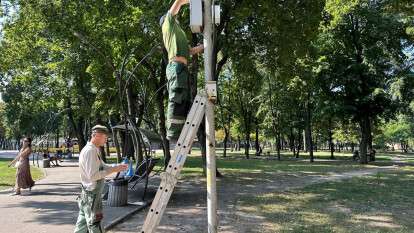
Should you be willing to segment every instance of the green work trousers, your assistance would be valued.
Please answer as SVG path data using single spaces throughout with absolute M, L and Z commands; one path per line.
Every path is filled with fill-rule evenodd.
M 79 213 L 74 233 L 103 233 L 104 231 L 101 222 L 103 216 L 102 213 L 102 193 L 104 184 L 104 180 L 98 180 L 96 188 L 92 191 L 85 190 L 82 186 L 82 192 L 78 199 Z
M 191 106 L 191 95 L 190 91 L 189 78 L 187 66 L 181 63 L 177 62 L 170 62 L 166 69 L 166 73 L 168 81 L 168 87 L 169 97 L 167 115 L 167 139 L 178 139 L 185 122 L 188 113 Z

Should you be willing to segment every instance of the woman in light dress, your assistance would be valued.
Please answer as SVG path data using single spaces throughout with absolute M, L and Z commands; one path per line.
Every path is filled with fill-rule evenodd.
M 21 193 L 21 189 L 24 189 L 29 188 L 30 191 L 32 187 L 33 187 L 35 182 L 33 180 L 31 176 L 29 160 L 29 157 L 32 152 L 31 143 L 32 142 L 31 138 L 27 137 L 23 139 L 23 145 L 15 159 L 8 165 L 11 166 L 15 164 L 17 164 L 15 191 L 16 192 L 12 195 L 20 195 Z

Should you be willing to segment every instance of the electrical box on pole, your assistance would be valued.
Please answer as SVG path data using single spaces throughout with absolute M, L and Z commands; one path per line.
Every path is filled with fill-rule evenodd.
M 190 3 L 190 27 L 193 33 L 200 33 L 202 32 L 203 22 L 203 13 L 202 0 L 191 0 Z

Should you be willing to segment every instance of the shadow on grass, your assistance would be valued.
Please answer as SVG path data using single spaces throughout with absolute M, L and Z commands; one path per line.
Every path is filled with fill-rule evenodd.
M 393 173 L 383 173 L 373 176 L 353 178 L 349 180 L 312 185 L 299 190 L 277 193 L 268 193 L 257 196 L 243 196 L 240 202 L 240 209 L 252 216 L 264 216 L 274 229 L 278 228 L 278 232 L 412 232 L 414 225 L 410 217 L 414 215 L 414 204 L 412 200 L 414 193 L 413 187 L 414 183 L 413 172 L 402 172 L 398 171 Z M 270 229 L 262 229 L 262 232 L 275 232 Z
M 257 159 L 253 160 L 241 159 L 230 157 L 225 159 L 221 158 L 217 160 L 217 166 L 219 170 L 225 174 L 228 173 L 247 172 L 251 173 L 258 172 L 286 172 L 309 173 L 343 172 L 352 170 L 367 169 L 368 167 L 352 161 L 317 161 L 313 163 L 309 163 L 308 161 L 288 161 L 266 160 L 261 160 Z M 184 173 L 188 173 L 201 171 L 202 158 L 192 156 L 187 158 L 184 168 Z

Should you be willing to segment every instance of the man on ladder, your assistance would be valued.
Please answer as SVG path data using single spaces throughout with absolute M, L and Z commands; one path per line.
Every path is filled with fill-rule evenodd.
M 197 94 L 190 110 L 190 91 L 188 79 L 187 60 L 190 54 L 195 54 L 203 51 L 204 46 L 202 45 L 190 49 L 188 45 L 188 40 L 175 17 L 182 6 L 189 3 L 189 0 L 176 0 L 166 15 L 161 18 L 160 23 L 162 28 L 164 44 L 168 52 L 169 63 L 166 71 L 169 84 L 169 104 L 167 118 L 168 139 L 176 141 L 176 145 L 166 170 L 161 175 L 161 182 L 150 208 L 140 233 L 154 233 L 162 217 L 177 181 L 195 137 L 197 131 L 206 112 L 207 154 L 207 177 L 208 233 L 217 233 L 216 214 L 216 207 L 210 203 L 216 203 L 215 179 L 216 166 L 215 161 L 214 120 L 214 102 L 216 99 L 216 87 L 215 82 L 211 83 L 212 72 L 210 72 L 212 35 L 211 10 L 206 10 L 205 16 L 207 24 L 204 31 L 204 43 L 207 46 L 205 60 L 206 84 L 206 93 Z M 202 7 L 201 0 L 191 0 L 191 10 L 198 9 L 190 14 L 199 18 L 202 16 Z M 211 1 L 205 0 L 206 9 L 210 9 Z M 201 23 L 191 25 L 194 33 L 193 26 L 201 25 Z
M 193 48 L 189 48 L 189 42 L 184 31 L 181 27 L 177 19 L 177 15 L 183 5 L 189 4 L 189 0 L 176 0 L 168 11 L 160 20 L 160 25 L 162 28 L 163 39 L 164 45 L 168 53 L 168 60 L 169 62 L 166 69 L 166 73 L 168 81 L 168 88 L 169 96 L 167 118 L 167 138 L 171 140 L 177 140 L 183 127 L 186 117 L 191 106 L 191 97 L 189 81 L 188 68 L 187 68 L 189 56 L 199 53 L 203 51 L 203 44 Z

